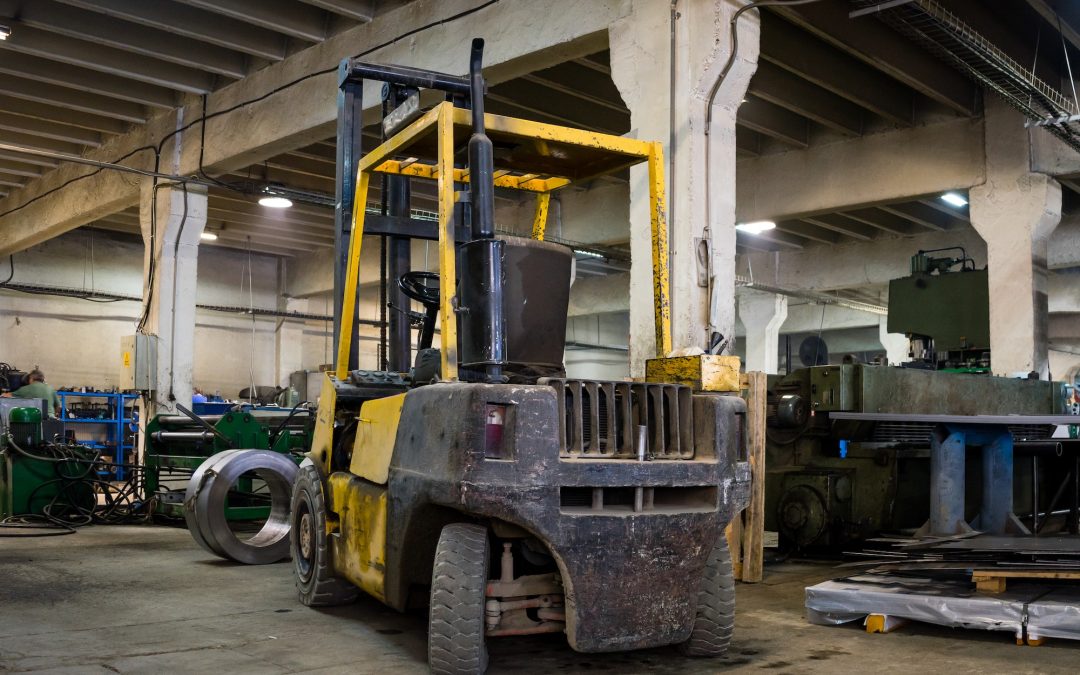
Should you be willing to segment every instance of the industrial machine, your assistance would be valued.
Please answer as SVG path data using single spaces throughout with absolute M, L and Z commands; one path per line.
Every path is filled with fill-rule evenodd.
M 336 368 L 324 378 L 313 445 L 292 491 L 291 555 L 300 598 L 307 606 L 345 603 L 362 591 L 399 610 L 426 601 L 429 607 L 429 663 L 434 673 L 480 673 L 487 667 L 486 637 L 562 632 L 578 652 L 614 651 L 680 643 L 692 654 L 717 655 L 725 652 L 733 624 L 734 582 L 723 528 L 747 502 L 749 473 L 742 441 L 745 405 L 739 396 L 697 392 L 681 384 L 566 380 L 562 365 L 572 252 L 543 240 L 549 192 L 573 183 L 648 161 L 652 201 L 657 344 L 662 357 L 670 350 L 661 146 L 657 144 L 483 113 L 482 40 L 475 40 L 468 78 L 408 68 L 345 61 L 339 72 L 339 216 L 348 219 L 347 254 L 339 271 L 340 313 Z M 410 336 L 390 346 L 401 358 L 390 372 L 356 370 L 354 341 L 360 246 L 366 234 L 438 240 L 438 273 L 403 270 L 409 259 L 398 260 L 391 274 L 399 289 L 427 309 L 415 361 L 409 366 Z M 496 236 L 493 218 L 494 187 L 537 193 L 534 239 Z M 358 156 L 364 79 L 385 82 L 385 142 L 362 157 Z M 408 176 L 436 182 L 438 222 L 408 218 Z M 364 214 L 370 187 L 381 174 L 390 208 L 385 216 Z M 419 110 L 418 87 L 447 99 L 428 111 Z
M 911 359 L 904 367 L 943 370 L 953 372 L 990 373 L 989 291 L 987 269 L 975 269 L 974 262 L 961 247 L 917 251 L 911 260 L 911 272 L 909 276 L 890 281 L 889 294 L 888 332 L 904 334 L 909 338 Z M 959 250 L 959 257 L 933 257 L 929 254 Z
M 291 409 L 246 408 L 239 406 L 225 413 L 213 415 L 198 415 L 179 405 L 184 414 L 165 414 L 156 416 L 147 423 L 144 456 L 145 489 L 147 495 L 154 497 L 154 513 L 168 517 L 183 518 L 184 489 L 190 476 L 212 455 L 229 449 L 254 449 L 269 450 L 293 457 L 297 464 L 310 447 L 314 428 L 314 410 L 305 406 L 297 406 Z M 265 495 L 255 495 L 252 490 L 252 477 L 244 477 L 237 489 L 232 492 L 224 514 L 231 520 L 266 520 L 270 509 Z

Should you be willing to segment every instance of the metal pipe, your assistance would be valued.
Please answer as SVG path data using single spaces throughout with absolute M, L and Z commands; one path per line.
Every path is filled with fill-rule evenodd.
M 210 442 L 214 437 L 214 433 L 207 431 L 157 431 L 151 435 L 153 440 L 161 442 L 179 441 L 186 442 Z
M 470 78 L 455 76 L 419 68 L 406 66 L 356 62 L 350 60 L 348 64 L 347 77 L 351 79 L 371 79 L 404 86 L 441 90 L 445 92 L 463 95 L 469 94 L 471 90 Z
M 1039 528 L 1039 455 L 1033 455 L 1032 458 L 1032 532 L 1038 532 Z

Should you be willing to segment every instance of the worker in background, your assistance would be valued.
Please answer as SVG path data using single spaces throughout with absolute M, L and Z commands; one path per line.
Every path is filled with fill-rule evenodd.
M 192 399 L 192 404 L 201 403 L 206 403 L 208 399 L 206 395 L 198 388 L 194 388 Z
M 35 369 L 28 374 L 26 379 L 28 383 L 8 394 L 4 394 L 4 397 L 41 399 L 45 400 L 54 417 L 60 417 L 61 409 L 59 398 L 56 393 L 45 381 L 45 376 L 40 369 Z

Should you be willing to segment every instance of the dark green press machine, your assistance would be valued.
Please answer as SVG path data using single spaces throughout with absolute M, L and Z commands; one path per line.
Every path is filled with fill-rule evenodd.
M 241 408 L 215 415 L 197 415 L 178 405 L 184 415 L 157 415 L 147 423 L 144 461 L 146 494 L 155 498 L 154 513 L 174 518 L 183 518 L 184 491 L 191 474 L 209 457 L 219 452 L 232 449 L 263 449 L 290 455 L 299 463 L 310 447 L 314 423 L 314 410 L 303 406 L 276 410 Z M 250 478 L 241 478 L 241 484 L 230 495 L 225 515 L 231 520 L 264 520 L 270 512 L 266 495 L 259 495 Z
M 912 361 L 903 367 L 862 364 L 822 365 L 795 370 L 788 375 L 769 377 L 766 423 L 766 530 L 779 532 L 782 549 L 837 548 L 882 532 L 913 532 L 928 522 L 931 508 L 931 448 L 940 429 L 928 416 L 1060 415 L 1068 413 L 1072 389 L 1065 383 L 991 376 L 990 371 L 988 291 L 986 269 L 977 269 L 961 248 L 957 257 L 933 257 L 923 250 L 913 257 L 910 276 L 890 282 L 888 330 L 909 336 Z M 1076 440 L 1052 438 L 1054 424 L 1028 424 L 1021 418 L 1008 426 L 1013 439 L 1015 514 L 1031 530 L 1057 529 L 1080 532 L 1080 464 Z M 966 464 L 966 504 L 976 505 L 981 501 L 980 458 L 971 452 Z M 836 419 L 843 416 L 865 419 Z

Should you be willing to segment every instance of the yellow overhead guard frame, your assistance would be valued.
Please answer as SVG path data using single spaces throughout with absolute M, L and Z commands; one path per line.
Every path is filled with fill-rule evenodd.
M 667 224 L 664 186 L 662 144 L 491 114 L 484 114 L 486 132 L 495 146 L 494 186 L 537 193 L 536 209 L 532 237 L 543 240 L 551 192 L 571 184 L 615 172 L 647 160 L 648 164 L 656 349 L 658 358 L 666 356 L 671 350 Z M 377 172 L 437 181 L 440 302 L 441 373 L 444 380 L 457 380 L 457 326 L 454 302 L 456 279 L 454 205 L 457 200 L 454 183 L 469 183 L 468 170 L 454 167 L 454 150 L 465 145 L 471 132 L 470 111 L 442 102 L 363 157 L 358 166 L 347 267 L 336 368 L 337 380 L 346 379 L 351 341 L 345 332 L 353 325 L 366 204 L 371 175 Z

